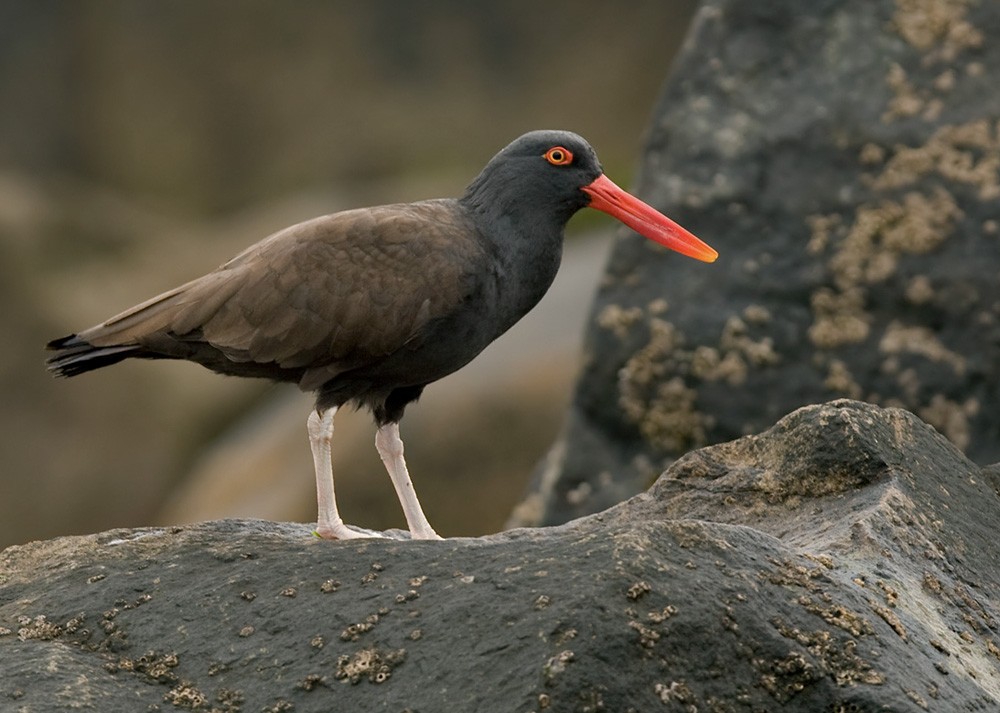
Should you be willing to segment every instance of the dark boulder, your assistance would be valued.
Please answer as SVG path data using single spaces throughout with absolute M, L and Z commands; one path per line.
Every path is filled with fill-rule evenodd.
M 926 424 L 905 411 L 842 401 L 798 410 L 761 435 L 695 451 L 676 463 L 649 491 L 607 511 L 560 526 L 439 542 L 319 541 L 304 526 L 227 520 L 182 528 L 126 530 L 14 546 L 0 553 L 0 711 L 209 711 L 713 711 L 986 711 L 1000 706 L 1000 582 L 994 532 L 1000 513 L 992 471 L 981 470 Z
M 1000 461 L 1000 94 L 1000 3 L 939 0 L 845 0 L 804 3 L 793 0 L 705 0 L 654 114 L 636 192 L 720 250 L 713 266 L 683 261 L 621 230 L 594 304 L 586 341 L 585 363 L 562 440 L 537 478 L 535 492 L 516 517 L 517 522 L 555 524 L 606 507 L 646 488 L 673 459 L 694 448 L 758 432 L 794 408 L 843 396 L 908 409 L 930 423 L 979 464 Z

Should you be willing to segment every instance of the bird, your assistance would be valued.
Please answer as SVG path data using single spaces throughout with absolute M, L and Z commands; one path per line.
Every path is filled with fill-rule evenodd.
M 325 539 L 346 540 L 385 535 L 345 524 L 337 508 L 331 462 L 334 415 L 345 405 L 371 410 L 376 428 L 375 446 L 395 488 L 412 539 L 441 539 L 424 514 L 406 466 L 399 425 L 407 406 L 418 399 L 426 386 L 462 368 L 537 304 L 553 281 L 561 260 L 565 224 L 585 206 L 607 213 L 650 240 L 697 260 L 713 262 L 719 253 L 655 209 L 620 188 L 605 175 L 594 148 L 578 134 L 559 130 L 538 130 L 523 134 L 497 153 L 459 197 L 344 210 L 293 225 L 262 239 L 213 271 L 141 303 L 87 329 L 48 342 L 47 369 L 56 376 L 71 377 L 133 358 L 189 360 L 220 374 L 291 382 L 317 398 L 306 422 L 316 477 L 318 513 L 314 534 Z

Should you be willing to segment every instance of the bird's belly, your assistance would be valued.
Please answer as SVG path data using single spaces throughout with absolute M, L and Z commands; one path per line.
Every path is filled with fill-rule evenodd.
M 337 375 L 322 387 L 323 400 L 342 402 L 352 399 L 364 401 L 382 398 L 393 390 L 424 386 L 452 374 L 466 365 L 531 310 L 545 293 L 558 266 L 558 255 L 551 265 L 535 272 L 534 284 L 504 282 L 501 273 L 494 273 L 491 279 L 483 280 L 454 311 L 428 323 L 403 346 L 384 357 Z
M 467 319 L 458 322 L 450 320 L 434 329 L 429 330 L 417 340 L 394 353 L 378 366 L 380 377 L 394 382 L 401 386 L 424 385 L 445 377 L 467 365 L 497 337 L 486 328 L 486 322 Z

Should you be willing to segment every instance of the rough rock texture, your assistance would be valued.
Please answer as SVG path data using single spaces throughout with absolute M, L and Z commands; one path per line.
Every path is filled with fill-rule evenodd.
M 519 523 L 554 523 L 607 507 L 647 487 L 669 462 L 690 449 L 758 432 L 797 406 L 842 396 L 906 408 L 937 428 L 978 463 L 1000 461 L 1000 99 L 1000 3 L 969 0 L 706 0 L 702 4 L 653 120 L 637 191 L 720 251 L 716 265 L 697 265 L 621 231 L 592 311 L 586 358 L 565 435 L 538 479 L 538 492 L 519 512 Z
M 907 412 L 845 400 L 797 410 L 764 434 L 690 453 L 661 477 L 650 491 L 607 511 L 558 527 L 439 542 L 359 541 L 343 543 L 316 540 L 304 526 L 230 520 L 174 529 L 123 530 L 12 547 L 0 554 L 0 710 L 203 711 L 601 711 L 754 712 L 987 711 L 1000 705 L 1000 582 L 994 530 L 1000 514 L 993 470 L 981 470 L 932 429 Z

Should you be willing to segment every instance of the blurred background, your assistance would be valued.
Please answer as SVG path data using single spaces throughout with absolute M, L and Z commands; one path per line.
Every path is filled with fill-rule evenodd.
M 582 134 L 598 149 L 608 175 L 628 187 L 641 147 L 646 122 L 694 10 L 695 0 L 557 1 L 314 2 L 191 0 L 1 0 L 0 5 L 0 348 L 0 545 L 121 526 L 167 524 L 235 516 L 310 521 L 315 518 L 314 483 L 305 423 L 313 399 L 288 385 L 224 378 L 187 363 L 127 363 L 67 381 L 51 379 L 43 367 L 45 341 L 92 325 L 131 305 L 212 269 L 246 246 L 289 224 L 348 207 L 456 195 L 500 147 L 530 128 L 566 128 Z M 466 369 L 428 389 L 401 424 L 410 469 L 430 520 L 442 535 L 476 535 L 500 529 L 560 427 L 579 362 L 578 344 L 613 226 L 609 218 L 583 213 L 571 223 L 563 271 L 543 305 Z M 378 528 L 404 525 L 391 485 L 375 452 L 370 416 L 343 411 L 337 417 L 334 452 L 338 501 L 348 522 Z

